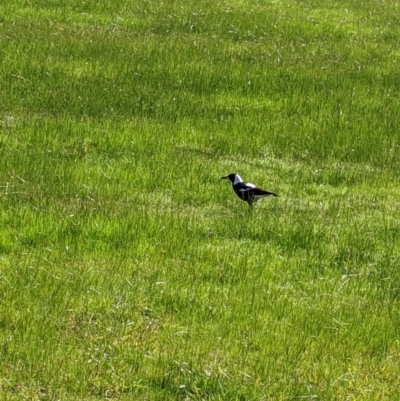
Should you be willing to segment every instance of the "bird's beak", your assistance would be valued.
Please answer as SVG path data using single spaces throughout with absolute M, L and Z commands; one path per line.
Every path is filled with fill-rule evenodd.
M 221 177 L 221 179 L 228 179 L 228 176 L 223 176 L 225 177 Z

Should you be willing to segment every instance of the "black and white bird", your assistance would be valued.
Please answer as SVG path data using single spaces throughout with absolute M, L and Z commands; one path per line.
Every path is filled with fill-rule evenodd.
M 244 182 L 241 177 L 237 174 L 232 173 L 227 176 L 220 178 L 223 179 L 227 179 L 231 181 L 233 190 L 240 199 L 247 202 L 251 206 L 255 202 L 265 197 L 278 197 L 278 195 L 272 192 L 269 192 L 257 187 L 253 184 Z

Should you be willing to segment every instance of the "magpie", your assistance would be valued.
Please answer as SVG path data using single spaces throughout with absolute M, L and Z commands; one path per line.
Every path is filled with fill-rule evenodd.
M 233 190 L 238 197 L 242 200 L 247 202 L 252 207 L 253 202 L 257 202 L 260 199 L 266 197 L 278 197 L 278 195 L 272 192 L 269 192 L 255 186 L 254 184 L 250 183 L 243 182 L 242 178 L 237 174 L 232 173 L 227 176 L 220 178 L 223 179 L 227 179 L 231 181 Z

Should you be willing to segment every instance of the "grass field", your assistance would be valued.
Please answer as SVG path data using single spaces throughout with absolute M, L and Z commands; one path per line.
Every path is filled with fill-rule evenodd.
M 0 85 L 0 400 L 84 400 L 105 399 L 134 400 L 397 400 L 400 393 L 400 185 L 400 2 L 389 0 L 234 0 L 212 1 L 13 0 L 0 3 L 1 72 Z M 280 198 L 260 201 L 252 211 L 234 195 L 229 183 L 218 178 L 233 172 L 266 189 L 280 194 Z

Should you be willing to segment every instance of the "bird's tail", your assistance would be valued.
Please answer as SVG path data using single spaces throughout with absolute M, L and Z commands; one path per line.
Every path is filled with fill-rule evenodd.
M 259 198 L 266 197 L 278 197 L 279 195 L 275 193 L 267 191 L 257 188 L 255 188 L 254 191 L 254 196 Z

